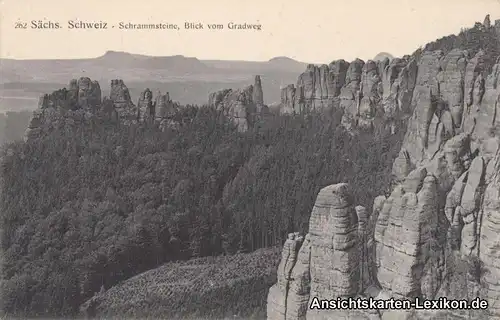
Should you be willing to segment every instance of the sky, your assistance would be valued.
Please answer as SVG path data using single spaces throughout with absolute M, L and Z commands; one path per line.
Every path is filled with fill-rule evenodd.
M 388 52 L 397 57 L 411 53 L 420 46 L 446 35 L 457 33 L 464 27 L 472 27 L 475 21 L 482 22 L 486 14 L 490 14 L 492 22 L 500 18 L 500 0 L 325 0 L 140 0 L 92 0 L 78 1 L 56 0 L 0 0 L 0 57 L 19 59 L 65 59 L 98 57 L 110 50 L 157 56 L 181 55 L 206 59 L 265 61 L 278 56 L 286 56 L 300 61 L 314 63 L 327 63 L 335 59 L 353 60 L 357 58 L 370 59 L 380 52 Z M 177 24 L 180 30 L 123 30 L 118 27 L 120 22 L 140 24 L 162 23 Z M 68 29 L 69 20 L 107 23 L 108 29 Z M 30 29 L 31 20 L 59 22 L 61 29 Z M 261 24 L 261 30 L 230 30 L 227 25 L 231 23 Z M 205 24 L 203 30 L 183 29 L 186 22 Z M 207 25 L 214 23 L 225 25 L 225 30 L 208 30 Z M 25 23 L 28 29 L 14 28 Z

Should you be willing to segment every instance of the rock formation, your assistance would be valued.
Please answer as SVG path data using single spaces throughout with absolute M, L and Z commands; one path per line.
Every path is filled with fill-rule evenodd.
M 139 114 L 138 108 L 133 104 L 128 87 L 124 83 L 122 79 L 111 80 L 111 86 L 109 99 L 114 102 L 113 103 L 119 118 L 126 122 L 136 122 Z
M 164 95 L 158 92 L 154 104 L 151 90 L 147 89 L 142 92 L 136 107 L 132 102 L 129 90 L 122 80 L 116 79 L 111 81 L 110 96 L 101 98 L 101 91 L 99 83 L 86 77 L 70 80 L 68 89 L 64 88 L 42 96 L 39 101 L 39 108 L 35 110 L 25 133 L 25 141 L 37 137 L 41 132 L 62 124 L 68 121 L 72 124 L 76 121 L 83 121 L 97 115 L 116 123 L 121 123 L 126 125 L 139 122 L 146 122 L 159 124 L 162 129 L 167 126 L 168 119 L 178 107 L 170 98 L 168 92 Z
M 485 28 L 490 28 L 491 26 L 490 15 L 488 15 L 490 14 L 486 15 L 485 20 L 484 18 L 483 24 Z
M 356 61 L 351 62 L 347 70 L 347 73 L 345 79 L 345 83 L 340 92 L 340 107 L 346 111 L 345 115 L 348 121 L 356 121 L 356 116 L 358 112 L 359 104 L 362 97 L 360 89 L 361 89 L 361 84 L 363 69 L 365 62 L 359 59 L 354 60 Z
M 257 111 L 259 114 L 264 106 L 263 90 L 262 88 L 261 79 L 259 75 L 256 75 L 254 84 L 253 89 L 253 94 L 252 98 L 254 103 L 255 103 Z
M 154 106 L 154 111 L 155 121 L 160 124 L 160 128 L 163 132 L 167 128 L 177 128 L 179 124 L 169 118 L 175 113 L 178 108 L 177 104 L 174 103 L 170 98 L 169 92 L 166 92 L 166 94 L 163 94 L 158 90 Z
M 352 195 L 347 184 L 342 183 L 322 188 L 319 193 L 312 211 L 309 225 L 310 229 L 308 234 L 304 237 L 297 234 L 290 234 L 284 246 L 281 262 L 278 269 L 278 282 L 269 290 L 267 312 L 268 319 L 343 319 L 347 316 L 355 314 L 347 311 L 337 310 L 330 310 L 326 311 L 309 308 L 314 298 L 325 299 L 355 297 L 363 286 L 371 283 L 370 272 L 367 268 L 362 268 L 362 261 L 371 261 L 367 249 L 374 247 L 372 242 L 369 247 L 361 235 L 371 229 L 366 210 L 362 207 L 354 207 Z
M 156 120 L 160 121 L 165 118 L 170 116 L 174 113 L 175 109 L 175 106 L 173 102 L 170 98 L 169 91 L 164 94 L 163 94 L 159 91 L 158 91 L 156 96 L 154 111 L 154 116 Z
M 98 82 L 94 80 L 94 81 L 87 77 L 81 77 L 78 81 L 74 80 L 70 83 L 70 92 L 74 86 L 76 87 L 77 95 L 77 104 L 82 108 L 89 111 L 94 112 L 99 108 L 101 101 L 101 91 L 100 86 Z
M 42 109 L 38 109 L 34 111 L 33 110 L 33 114 L 30 120 L 24 136 L 24 141 L 29 141 L 27 140 L 33 139 L 39 136 L 41 131 L 41 127 L 43 119 L 43 111 Z
M 137 106 L 138 106 L 138 110 L 139 118 L 140 121 L 150 122 L 154 120 L 155 118 L 155 106 L 153 103 L 153 95 L 150 89 L 146 88 L 141 94 L 139 98 Z
M 65 88 L 55 91 L 51 94 L 45 94 L 40 98 L 38 107 L 41 109 L 53 107 L 60 107 L 67 110 L 76 110 L 78 107 L 89 111 L 95 112 L 101 102 L 101 91 L 98 81 L 93 81 L 87 77 L 83 77 L 77 80 L 72 78 L 67 89 Z
M 371 128 L 376 115 L 381 114 L 389 123 L 393 120 L 408 117 L 411 113 L 411 99 L 416 79 L 417 65 L 416 60 L 406 56 L 401 59 L 397 58 L 390 60 L 388 58 L 377 61 L 368 60 L 367 62 L 357 59 L 350 63 L 343 60 L 334 61 L 328 65 L 315 66 L 309 65 L 304 73 L 299 76 L 296 86 L 290 84 L 281 88 L 281 113 L 292 113 L 299 114 L 306 113 L 312 110 L 321 110 L 327 108 L 342 108 L 345 112 L 342 123 L 347 127 L 358 126 L 365 128 Z
M 234 122 L 240 132 L 246 131 L 253 126 L 258 117 L 267 113 L 269 109 L 263 102 L 263 94 L 260 76 L 255 76 L 255 83 L 244 88 L 235 90 L 231 89 L 225 89 L 209 94 L 208 105 L 219 109 Z
M 267 319 L 500 319 L 500 121 L 498 116 L 500 105 L 500 64 L 488 65 L 481 50 L 472 58 L 468 52 L 455 49 L 445 54 L 441 51 L 424 51 L 420 56 L 374 62 L 356 61 L 350 64 L 338 98 L 348 117 L 358 125 L 369 126 L 374 111 L 381 110 L 386 119 L 408 117 L 408 126 L 401 150 L 393 165 L 394 186 L 390 195 L 376 197 L 372 208 L 354 207 L 346 184 L 329 186 L 320 191 L 311 215 L 309 233 L 304 237 L 293 233 L 286 242 L 276 284 L 269 290 Z M 465 299 L 484 298 L 490 303 L 487 311 L 417 310 L 318 310 L 309 308 L 314 298 L 331 299 L 346 297 L 392 298 Z M 322 68 L 309 67 L 299 80 L 305 89 L 297 95 L 304 97 L 303 106 L 323 106 Z M 296 110 L 297 96 L 293 86 L 282 89 L 282 110 Z
M 491 69 L 491 56 L 481 51 L 471 59 L 466 51 L 455 49 L 447 53 L 437 50 L 424 52 L 418 55 L 364 61 L 357 59 L 349 63 L 343 60 L 334 61 L 328 65 L 317 66 L 310 64 L 298 78 L 296 85 L 281 86 L 280 113 L 301 114 L 314 110 L 329 108 L 341 108 L 344 112 L 342 123 L 346 128 L 357 127 L 368 129 L 372 128 L 377 117 L 394 131 L 398 128 L 394 125 L 400 120 L 407 122 L 417 104 L 427 104 L 426 99 L 433 99 L 433 108 L 446 109 L 443 118 L 443 125 L 448 126 L 445 131 L 450 133 L 452 120 L 457 127 L 461 122 L 462 108 L 474 108 L 470 103 L 474 89 L 483 87 L 486 75 L 485 70 Z M 492 29 L 489 16 L 487 16 L 483 24 L 479 23 L 479 32 Z M 493 28 L 500 38 L 500 20 L 496 20 Z M 482 97 L 484 91 L 476 90 L 476 101 Z M 420 108 L 424 114 L 416 116 L 426 117 L 424 109 Z M 431 119 L 432 125 L 437 125 L 436 120 Z M 414 143 L 423 143 L 418 139 Z M 421 130 L 415 127 L 411 130 Z M 447 102 L 450 106 L 443 106 Z M 421 123 L 413 121 L 413 124 Z
M 252 100 L 253 90 L 253 86 L 251 85 L 241 89 L 234 90 L 230 89 L 226 89 L 210 94 L 209 99 L 209 105 L 223 111 L 226 116 L 233 120 L 239 131 L 243 132 L 248 130 L 248 128 L 252 126 L 256 111 L 257 111 L 256 107 Z
M 58 115 L 66 113 L 73 114 L 75 119 L 83 115 L 87 117 L 99 110 L 101 103 L 101 91 L 99 83 L 87 77 L 83 77 L 77 80 L 73 78 L 69 84 L 68 89 L 64 88 L 42 96 L 39 100 L 38 109 L 33 111 L 33 115 L 26 130 L 24 140 L 35 138 L 41 134 L 43 125 L 49 129 L 62 124 L 58 122 Z M 74 114 L 79 110 L 79 114 Z
M 280 105 L 275 106 L 274 104 L 273 106 L 273 110 L 278 109 L 279 113 L 286 114 L 292 114 L 294 113 L 294 109 L 296 97 L 296 89 L 294 85 L 290 84 L 286 86 L 283 86 L 280 88 L 281 92 Z

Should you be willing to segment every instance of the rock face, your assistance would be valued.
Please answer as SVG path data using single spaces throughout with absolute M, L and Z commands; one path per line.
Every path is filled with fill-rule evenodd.
M 100 86 L 98 82 L 94 80 L 93 82 L 89 77 L 84 77 L 79 79 L 76 83 L 77 95 L 77 104 L 85 110 L 96 112 L 101 102 L 101 91 Z M 74 79 L 70 85 L 70 90 L 74 83 Z
M 307 66 L 306 71 L 299 76 L 296 86 L 290 85 L 283 87 L 281 93 L 282 113 L 294 113 L 299 114 L 308 112 L 310 110 L 330 107 L 335 103 L 334 99 L 339 96 L 341 89 L 345 82 L 349 66 L 347 62 L 343 60 L 333 61 L 330 65 L 316 66 L 311 64 Z
M 165 118 L 170 116 L 174 113 L 175 109 L 175 105 L 171 99 L 170 98 L 169 91 L 164 94 L 163 94 L 159 91 L 158 90 L 156 97 L 156 99 L 154 105 L 154 116 L 156 120 L 160 121 Z
M 401 59 L 397 58 L 391 60 L 387 58 L 375 61 L 369 60 L 365 63 L 363 60 L 357 59 L 349 63 L 344 60 L 337 60 L 327 65 L 316 66 L 308 65 L 306 71 L 299 76 L 296 85 L 288 85 L 281 88 L 281 113 L 290 114 L 302 114 L 314 110 L 321 110 L 327 108 L 340 108 L 344 110 L 343 124 L 347 127 L 358 126 L 369 129 L 373 126 L 373 122 L 377 114 L 390 122 L 393 120 L 408 117 L 411 113 L 411 99 L 417 75 L 417 64 L 415 60 L 407 56 Z
M 72 79 L 69 84 L 68 89 L 65 88 L 55 91 L 51 94 L 46 94 L 41 97 L 39 101 L 39 108 L 43 109 L 56 106 L 61 107 L 67 110 L 74 110 L 81 108 L 87 111 L 91 111 L 95 112 L 101 103 L 101 90 L 98 82 L 86 77 L 83 77 L 79 79 Z
M 122 119 L 127 122 L 136 122 L 139 114 L 138 108 L 133 103 L 131 99 L 130 93 L 128 88 L 121 79 L 114 79 L 116 80 L 111 80 L 110 99 L 112 101 L 120 119 Z
M 297 90 L 293 84 L 288 85 L 280 87 L 281 93 L 279 109 L 279 113 L 284 114 L 294 114 L 295 112 L 294 106 L 295 108 L 296 94 Z
M 245 132 L 252 126 L 257 109 L 252 99 L 253 91 L 253 84 L 242 89 L 233 90 L 231 89 L 226 89 L 213 93 L 209 95 L 209 105 L 213 106 L 219 110 L 223 111 L 225 115 L 232 119 L 240 132 Z
M 500 259 L 500 251 L 492 248 L 500 248 L 500 219 L 498 186 L 499 166 L 500 122 L 497 117 L 499 105 L 500 90 L 498 83 L 500 68 L 498 64 L 493 67 L 491 72 L 481 63 L 482 51 L 468 61 L 464 52 L 453 51 L 440 59 L 440 68 L 437 74 L 437 85 L 431 82 L 426 88 L 430 89 L 418 100 L 403 145 L 409 156 L 410 167 L 423 168 L 436 177 L 437 190 L 432 210 L 438 221 L 436 232 L 449 235 L 443 239 L 438 236 L 434 241 L 446 249 L 445 244 L 451 247 L 450 251 L 463 258 L 481 261 L 486 271 L 477 270 L 479 279 L 470 280 L 470 287 L 477 287 L 477 291 L 472 293 L 488 299 L 490 303 L 489 312 L 495 316 L 500 316 L 500 270 L 498 266 Z M 437 254 L 438 262 L 433 264 L 437 272 L 448 272 L 443 264 L 443 255 Z M 439 284 L 445 281 L 428 273 L 428 278 L 436 283 L 434 290 L 440 289 Z M 429 286 L 428 279 L 423 278 L 421 286 Z M 442 289 L 441 294 L 451 294 Z
M 68 89 L 64 88 L 42 96 L 39 101 L 39 108 L 35 110 L 25 133 L 25 141 L 39 136 L 42 131 L 64 124 L 65 122 L 72 123 L 89 119 L 97 115 L 104 117 L 115 123 L 130 124 L 139 122 L 147 122 L 159 124 L 165 126 L 166 121 L 178 107 L 170 98 L 168 92 L 164 96 L 159 91 L 154 104 L 151 90 L 147 89 L 140 94 L 137 107 L 133 104 L 127 87 L 121 79 L 111 80 L 110 96 L 101 98 L 101 91 L 99 83 L 86 77 L 78 78 L 70 81 Z
M 253 94 L 252 98 L 254 103 L 255 103 L 257 110 L 257 112 L 261 112 L 261 110 L 264 106 L 264 99 L 263 92 L 260 75 L 256 75 L 255 78 L 253 90 Z
M 397 117 L 409 113 L 408 126 L 401 151 L 393 164 L 394 186 L 391 195 L 376 198 L 371 210 L 354 206 L 345 184 L 329 186 L 320 191 L 311 215 L 309 232 L 305 237 L 295 234 L 287 240 L 288 253 L 281 263 L 288 267 L 278 270 L 278 283 L 269 290 L 267 319 L 500 319 L 500 121 L 498 116 L 500 105 L 500 64 L 487 68 L 481 51 L 473 57 L 461 50 L 453 50 L 444 55 L 441 51 L 425 52 L 417 59 L 406 58 L 382 62 L 350 63 L 339 97 L 340 104 L 355 121 L 369 123 L 371 112 L 381 107 L 386 117 Z M 443 298 L 471 300 L 478 296 L 489 301 L 488 311 L 386 310 L 343 311 L 310 309 L 313 299 L 331 299 L 348 296 L 372 297 L 378 299 L 419 297 L 429 299 Z M 306 80 L 302 80 L 309 93 L 303 95 L 306 100 L 318 106 L 315 75 L 320 70 L 311 67 Z M 282 103 L 297 100 L 291 87 L 283 88 Z
M 160 123 L 168 118 L 173 115 L 176 109 L 176 105 L 170 98 L 169 93 L 163 94 L 159 90 L 157 93 L 153 103 L 153 95 L 150 89 L 148 88 L 142 92 L 140 97 L 138 103 L 139 120 L 142 122 L 153 123 L 155 122 Z
M 160 124 L 160 128 L 163 132 L 167 128 L 177 128 L 179 124 L 169 118 L 178 110 L 178 105 L 170 99 L 169 91 L 163 94 L 158 90 L 156 97 L 154 105 L 154 118 L 156 122 Z
M 269 290 L 267 310 L 268 319 L 343 319 L 351 313 L 340 310 L 320 310 L 309 307 L 315 298 L 323 299 L 355 297 L 364 286 L 368 286 L 373 282 L 370 269 L 362 267 L 364 261 L 365 267 L 372 258 L 369 254 L 373 248 L 373 242 L 367 242 L 365 235 L 370 232 L 373 228 L 366 210 L 362 206 L 354 207 L 352 195 L 347 184 L 342 183 L 323 188 L 319 192 L 311 215 L 309 233 L 304 237 L 297 234 L 290 234 L 284 246 L 283 257 L 278 270 L 278 282 Z M 364 315 L 356 313 L 351 314 L 364 317 L 358 319 L 369 319 L 370 314 Z
M 26 130 L 24 140 L 34 139 L 42 133 L 44 126 L 48 130 L 55 127 L 64 124 L 58 121 L 58 116 L 62 113 L 67 113 L 72 114 L 74 119 L 78 121 L 85 117 L 87 118 L 99 110 L 101 103 L 101 90 L 98 82 L 86 77 L 82 77 L 78 79 L 73 79 L 69 82 L 68 89 L 64 88 L 42 96 L 39 100 L 38 109 L 33 111 L 33 115 Z
M 220 110 L 234 122 L 240 132 L 244 132 L 253 126 L 258 117 L 264 115 L 268 112 L 268 107 L 263 104 L 263 95 L 260 76 L 256 76 L 254 85 L 250 85 L 244 88 L 235 90 L 231 89 L 225 89 L 209 94 L 208 105 Z
M 138 112 L 140 121 L 144 121 L 149 122 L 153 121 L 155 118 L 155 106 L 153 103 L 153 95 L 150 89 L 146 88 L 141 94 L 139 98 L 137 106 L 138 106 Z
M 43 111 L 40 109 L 34 111 L 24 135 L 24 141 L 29 141 L 27 140 L 33 139 L 39 136 L 41 131 L 41 129 L 40 128 L 43 122 Z

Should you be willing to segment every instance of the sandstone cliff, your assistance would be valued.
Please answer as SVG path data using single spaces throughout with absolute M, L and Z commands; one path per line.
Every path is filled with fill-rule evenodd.
M 411 97 L 417 78 L 417 63 L 415 59 L 408 56 L 402 58 L 386 59 L 379 61 L 368 60 L 367 62 L 357 59 L 350 63 L 343 60 L 337 60 L 328 65 L 315 66 L 310 64 L 306 71 L 300 75 L 296 86 L 290 85 L 281 88 L 281 113 L 289 113 L 302 114 L 314 110 L 320 110 L 328 108 L 342 108 L 345 112 L 343 123 L 347 126 L 354 125 L 369 128 L 373 125 L 376 112 L 384 114 L 386 119 L 391 120 L 395 117 L 404 118 L 411 110 L 410 101 L 407 97 Z
M 309 233 L 304 237 L 294 234 L 285 242 L 282 261 L 278 270 L 278 283 L 271 288 L 268 298 L 268 319 L 500 319 L 500 121 L 498 117 L 500 105 L 500 64 L 493 64 L 482 49 L 473 55 L 464 50 L 453 49 L 446 51 L 424 51 L 418 56 L 379 62 L 354 61 L 340 77 L 341 93 L 330 95 L 334 77 L 321 76 L 330 73 L 331 67 L 311 67 L 299 79 L 299 88 L 287 87 L 282 95 L 284 108 L 301 112 L 303 108 L 323 108 L 325 103 L 344 107 L 347 121 L 353 121 L 358 125 L 369 126 L 375 110 L 381 110 L 385 118 L 405 116 L 409 118 L 402 149 L 393 166 L 394 186 L 391 195 L 376 198 L 371 210 L 354 206 L 347 185 L 339 184 L 323 188 L 319 193 L 310 218 Z M 478 296 L 489 301 L 488 312 L 457 311 L 387 310 L 344 311 L 336 310 L 321 311 L 308 308 L 313 298 L 330 299 L 349 296 L 373 297 L 377 299 L 420 297 L 430 299 L 442 298 L 471 300 Z
M 102 93 L 99 83 L 87 77 L 83 77 L 78 80 L 74 79 L 70 81 L 68 89 L 64 88 L 42 96 L 39 101 L 38 109 L 34 111 L 25 134 L 25 140 L 37 137 L 42 132 L 58 126 L 66 125 L 65 119 L 71 118 L 68 123 L 71 123 L 88 120 L 96 116 L 100 116 L 114 122 L 119 122 L 126 125 L 141 122 L 156 123 L 163 127 L 167 125 L 168 119 L 177 106 L 170 98 L 168 92 L 164 95 L 159 91 L 153 104 L 153 95 L 148 87 L 139 98 L 137 106 L 132 102 L 129 90 L 121 79 L 111 80 L 109 97 L 101 97 Z
M 233 120 L 239 131 L 243 132 L 246 131 L 253 126 L 258 117 L 267 113 L 269 108 L 265 105 L 264 105 L 262 85 L 260 76 L 256 75 L 254 85 L 250 85 L 244 88 L 234 90 L 232 89 L 225 89 L 209 94 L 208 105 L 223 111 L 226 116 Z
M 470 61 L 481 46 L 487 48 L 487 53 L 475 63 L 485 65 L 484 69 L 490 69 L 499 53 L 497 46 L 500 35 L 500 20 L 496 20 L 492 26 L 488 15 L 483 24 L 479 23 L 466 34 L 462 32 L 459 36 L 449 36 L 427 45 L 423 53 L 419 50 L 410 57 L 377 59 L 365 61 L 357 59 L 349 63 L 344 60 L 336 60 L 327 65 L 308 65 L 305 71 L 298 77 L 296 85 L 291 84 L 281 87 L 280 113 L 289 114 L 300 114 L 328 108 L 340 108 L 344 111 L 343 124 L 349 128 L 353 126 L 368 129 L 374 126 L 376 117 L 396 131 L 395 120 L 405 120 L 411 116 L 420 95 L 425 94 L 422 87 L 431 89 L 435 94 L 439 85 L 445 85 L 439 90 L 445 99 L 451 99 L 452 107 L 460 106 L 456 82 L 461 81 L 460 73 L 464 73 L 466 61 Z M 464 52 L 460 48 L 473 46 L 472 52 Z M 463 83 L 470 87 L 475 83 Z M 435 50 L 440 47 L 447 50 Z M 455 113 L 459 112 L 451 109 Z
M 111 81 L 110 95 L 109 98 L 112 102 L 119 118 L 129 121 L 133 122 L 137 120 L 138 111 L 137 107 L 133 104 L 128 87 L 124 83 L 122 79 L 116 79 Z

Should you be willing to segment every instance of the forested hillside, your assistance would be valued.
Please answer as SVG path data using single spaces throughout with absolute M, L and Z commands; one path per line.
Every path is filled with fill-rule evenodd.
M 74 117 L 60 115 L 56 128 L 33 140 L 6 145 L 2 153 L 2 186 L 0 204 L 4 261 L 1 285 L 3 307 L 5 314 L 73 315 L 78 309 L 79 305 L 102 287 L 107 288 L 138 273 L 172 260 L 249 251 L 281 244 L 288 232 L 307 229 L 307 223 L 316 192 L 323 186 L 338 181 L 349 181 L 354 187 L 358 203 L 368 205 L 380 191 L 389 189 L 390 165 L 398 150 L 401 137 L 382 132 L 353 135 L 338 126 L 341 117 L 339 113 L 302 116 L 270 116 L 262 120 L 254 129 L 244 133 L 238 132 L 232 123 L 213 108 L 185 106 L 173 118 L 180 126 L 162 132 L 155 127 L 146 125 L 124 126 L 110 123 L 99 117 L 84 119 L 76 126 Z
M 17 111 L 8 111 L 5 113 L 0 113 L 0 144 L 5 144 L 3 143 L 22 140 L 25 131 L 30 119 L 32 115 L 32 111 L 28 110 Z
M 455 34 L 446 36 L 429 43 L 422 49 L 425 51 L 441 50 L 445 54 L 454 49 L 458 49 L 467 50 L 470 57 L 474 56 L 480 51 L 484 52 L 483 63 L 490 68 L 495 64 L 497 59 L 500 54 L 500 42 L 499 40 L 500 24 L 492 25 L 488 14 L 483 23 L 477 22 L 475 24 L 472 28 L 463 28 L 456 36 Z M 421 50 L 417 50 L 417 54 L 421 52 Z

